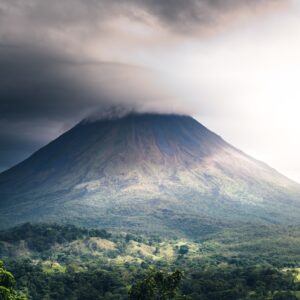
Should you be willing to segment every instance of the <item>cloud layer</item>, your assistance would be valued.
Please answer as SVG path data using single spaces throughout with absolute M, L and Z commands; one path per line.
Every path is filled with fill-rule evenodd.
M 10 166 L 88 115 L 103 110 L 112 105 L 120 105 L 139 110 L 194 112 L 193 108 L 187 109 L 186 100 L 178 98 L 168 89 L 168 85 L 156 70 L 157 62 L 162 59 L 161 52 L 171 54 L 173 47 L 179 47 L 188 41 L 200 39 L 219 33 L 232 25 L 280 7 L 288 1 L 278 0 L 126 0 L 27 0 L 0 0 L 0 163 L 0 170 Z M 152 58 L 154 62 L 152 71 Z

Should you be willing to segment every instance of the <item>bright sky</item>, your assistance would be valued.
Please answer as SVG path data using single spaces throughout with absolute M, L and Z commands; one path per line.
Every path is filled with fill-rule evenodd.
M 258 17 L 254 20 L 231 30 L 198 41 L 192 40 L 160 55 L 154 61 L 152 56 L 147 57 L 141 62 L 157 69 L 164 75 L 164 79 L 180 99 L 184 99 L 183 104 L 201 122 L 237 147 L 249 154 L 269 164 L 294 180 L 300 182 L 300 140 L 299 136 L 300 128 L 300 4 L 296 0 L 292 5 L 285 9 L 263 17 Z

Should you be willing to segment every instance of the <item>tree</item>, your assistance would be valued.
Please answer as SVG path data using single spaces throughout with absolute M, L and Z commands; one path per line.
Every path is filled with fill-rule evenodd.
M 180 283 L 183 277 L 182 271 L 177 270 L 171 274 L 169 273 L 153 270 L 155 269 L 150 269 L 145 278 L 145 279 L 138 282 L 132 286 L 129 292 L 129 298 L 132 300 L 158 300 L 181 299 L 177 292 Z
M 0 300 L 27 300 L 26 296 L 15 291 L 15 280 L 13 275 L 4 268 L 4 265 L 2 261 L 0 261 Z
M 188 245 L 181 245 L 178 251 L 179 254 L 184 255 L 188 253 L 189 252 L 189 248 Z

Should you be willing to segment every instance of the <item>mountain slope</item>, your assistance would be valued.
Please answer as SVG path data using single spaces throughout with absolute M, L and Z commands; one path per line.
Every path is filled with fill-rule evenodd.
M 60 221 L 77 223 L 87 225 L 137 229 L 151 231 L 167 231 L 171 230 L 197 233 L 213 230 L 214 227 L 233 222 L 242 222 L 297 223 L 300 218 L 300 190 L 299 186 L 263 163 L 257 161 L 238 150 L 188 116 L 149 114 L 131 114 L 121 118 L 91 122 L 84 121 L 73 128 L 23 162 L 0 175 L 0 226 L 6 227 L 27 221 Z

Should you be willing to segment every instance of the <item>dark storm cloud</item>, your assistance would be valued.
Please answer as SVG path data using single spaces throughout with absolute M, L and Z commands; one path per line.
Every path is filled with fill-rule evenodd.
M 143 80 L 150 79 L 151 74 L 142 68 L 124 64 L 92 61 L 71 58 L 55 53 L 22 47 L 0 47 L 0 118 L 21 120 L 28 119 L 43 119 L 47 118 L 60 121 L 67 118 L 83 116 L 99 107 L 107 108 L 111 104 L 116 105 L 124 102 L 134 105 L 139 89 Z M 147 100 L 147 96 L 140 100 Z
M 67 69 L 75 65 L 75 62 L 70 61 L 63 57 L 55 56 L 52 53 L 42 52 L 24 47 L 0 47 L 0 95 L 1 99 L 0 106 L 0 118 L 2 119 L 45 118 L 58 118 L 71 116 L 77 111 L 84 108 L 83 103 L 84 103 L 83 96 L 89 100 L 90 95 L 85 91 L 83 86 L 76 82 L 76 74 L 68 74 Z
M 0 45 L 0 168 L 5 169 L 41 146 L 92 112 L 99 110 L 99 106 L 103 109 L 113 103 L 117 104 L 127 82 L 130 87 L 131 78 L 136 74 L 140 74 L 139 79 L 144 75 L 142 69 L 115 63 L 105 63 L 82 61 L 52 52 L 25 47 L 19 47 Z M 134 100 L 134 96 L 128 100 L 124 94 L 121 100 L 129 103 Z
M 52 51 L 23 47 L 8 46 L 1 45 L 0 51 L 0 171 L 11 166 L 66 130 L 85 117 L 106 110 L 112 105 L 127 104 L 130 108 L 137 107 L 138 99 L 145 102 L 150 101 L 154 94 L 147 90 L 143 85 L 152 75 L 142 68 L 117 63 L 97 62 L 71 57 Z M 141 95 L 144 90 L 147 96 Z
M 112 104 L 120 104 L 135 108 L 156 100 L 163 106 L 162 98 L 167 97 L 162 88 L 156 83 L 151 74 L 141 68 L 119 63 L 118 52 L 112 62 L 105 62 L 100 56 L 118 48 L 115 43 L 131 43 L 124 34 L 121 19 L 164 31 L 174 35 L 185 33 L 194 34 L 206 28 L 212 28 L 223 23 L 224 19 L 234 19 L 241 12 L 262 9 L 271 5 L 283 2 L 283 0 L 130 0 L 26 0 L 0 0 L 0 170 L 10 166 L 65 130 L 84 117 L 96 111 L 105 109 Z M 97 60 L 89 53 L 95 49 L 100 52 Z

